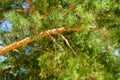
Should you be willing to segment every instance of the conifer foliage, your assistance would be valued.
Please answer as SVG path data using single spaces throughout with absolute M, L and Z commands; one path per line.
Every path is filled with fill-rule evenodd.
M 120 54 L 119 56 L 120 50 L 120 5 L 119 7 L 120 1 L 118 0 L 4 0 L 0 1 L 0 80 L 120 80 Z

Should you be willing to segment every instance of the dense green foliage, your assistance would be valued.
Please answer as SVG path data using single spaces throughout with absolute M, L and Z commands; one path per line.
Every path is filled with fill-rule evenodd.
M 0 63 L 0 70 L 3 70 L 9 67 L 14 66 L 12 69 L 0 73 L 0 79 L 3 80 L 120 80 L 120 55 L 114 55 L 115 50 L 120 51 L 120 1 L 118 0 L 33 0 L 32 3 L 35 7 L 36 13 L 29 8 L 27 12 L 17 12 L 14 10 L 23 9 L 22 4 L 26 0 L 6 0 L 2 1 L 0 0 L 0 19 L 9 20 L 13 25 L 13 30 L 8 32 L 0 30 L 0 40 L 3 41 L 3 45 L 8 45 L 20 40 L 28 36 L 35 38 L 36 40 L 31 43 L 16 49 L 21 53 L 17 53 L 16 51 L 11 51 L 4 55 L 6 59 Z M 80 26 L 84 30 L 75 32 L 76 31 L 61 33 L 68 41 L 70 45 L 77 54 L 76 58 L 73 54 L 70 47 L 66 44 L 65 40 L 62 38 L 60 34 L 54 35 L 48 36 L 44 38 L 38 38 L 38 34 L 43 31 L 56 28 L 63 27 L 73 27 Z M 109 34 L 105 34 L 105 30 L 96 30 L 90 31 L 89 28 L 92 27 L 97 27 L 107 29 Z M 53 37 L 56 41 L 64 50 L 60 50 L 62 49 L 50 38 Z M 10 6 L 14 4 L 18 6 Z M 1 24 L 2 22 L 4 20 L 1 20 Z M 50 14 L 46 16 L 46 14 Z

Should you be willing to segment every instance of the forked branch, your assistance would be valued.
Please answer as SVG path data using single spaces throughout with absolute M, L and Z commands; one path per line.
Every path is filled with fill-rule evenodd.
M 31 37 L 26 37 L 26 38 L 22 40 L 9 45 L 0 50 L 0 55 L 2 55 L 8 52 L 17 48 L 25 45 L 33 41 Z M 45 31 L 46 32 L 42 32 L 38 35 L 41 37 L 44 37 L 49 35 L 56 34 L 63 32 L 72 31 L 77 31 L 84 30 L 80 27 L 67 28 L 63 27 L 61 28 L 53 29 Z M 105 30 L 102 28 L 90 28 L 90 30 Z

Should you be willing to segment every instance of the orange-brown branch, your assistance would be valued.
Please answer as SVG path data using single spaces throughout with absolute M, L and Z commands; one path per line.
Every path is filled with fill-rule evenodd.
M 2 55 L 14 49 L 24 45 L 30 43 L 32 41 L 30 37 L 28 37 L 20 41 L 14 43 L 8 46 L 7 46 L 0 50 L 0 55 Z
M 17 48 L 25 45 L 33 41 L 30 37 L 28 37 L 22 40 L 9 45 L 0 50 L 0 55 L 2 55 L 8 52 Z M 41 37 L 44 37 L 50 34 L 50 35 L 55 34 L 62 33 L 60 32 L 74 31 L 79 31 L 83 29 L 81 27 L 67 28 L 63 27 L 61 28 L 53 29 L 45 31 L 46 32 L 42 32 L 38 35 Z M 102 30 L 102 28 L 90 28 L 90 30 Z

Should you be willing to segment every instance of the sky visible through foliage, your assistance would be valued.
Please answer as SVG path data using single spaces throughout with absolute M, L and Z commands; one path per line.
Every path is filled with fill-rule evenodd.
M 89 37 L 89 38 L 91 41 L 87 41 L 86 37 L 83 37 L 87 35 L 88 35 L 87 32 L 83 32 L 81 31 L 81 34 L 78 36 L 75 32 L 77 38 L 73 39 L 70 36 L 66 36 L 68 39 L 71 39 L 70 41 L 70 43 L 74 43 L 74 41 L 76 41 L 75 46 L 81 47 L 81 52 L 85 53 L 86 55 L 82 54 L 79 55 L 82 56 L 80 59 L 81 59 L 80 64 L 78 64 L 79 63 L 79 60 L 76 59 L 74 59 L 71 56 L 70 57 L 68 57 L 70 54 L 66 54 L 67 52 L 61 52 L 59 54 L 53 54 L 54 52 L 51 51 L 53 47 L 51 48 L 51 45 L 48 46 L 45 45 L 44 44 L 47 44 L 47 40 L 46 43 L 43 43 L 43 45 L 41 45 L 42 43 L 39 42 L 43 42 L 41 41 L 37 41 L 35 43 L 32 43 L 26 47 L 25 47 L 25 49 L 21 48 L 21 51 L 23 51 L 24 52 L 24 55 L 21 56 L 21 55 L 18 54 L 13 54 L 11 59 L 12 60 L 12 58 L 15 58 L 17 62 L 17 60 L 20 60 L 20 57 L 22 59 L 20 62 L 21 64 L 23 64 L 21 67 L 20 65 L 17 65 L 20 66 L 19 68 L 19 71 L 14 72 L 14 70 L 9 72 L 15 76 L 16 76 L 18 72 L 20 71 L 21 73 L 27 73 L 28 70 L 28 73 L 31 73 L 30 75 L 35 74 L 30 72 L 33 69 L 35 72 L 38 72 L 33 68 L 36 67 L 36 70 L 38 68 L 38 65 L 40 66 L 41 69 L 41 73 L 38 75 L 41 76 L 41 78 L 46 78 L 46 75 L 49 76 L 48 79 L 50 76 L 53 76 L 52 73 L 54 74 L 54 72 L 55 72 L 55 74 L 58 74 L 59 71 L 61 72 L 60 75 L 61 77 L 63 77 L 63 75 L 61 74 L 68 75 L 69 74 L 69 72 L 74 73 L 70 75 L 75 76 L 75 77 L 79 76 L 77 75 L 77 72 L 75 70 L 77 70 L 78 69 L 78 65 L 79 67 L 84 68 L 83 70 L 83 73 L 85 71 L 87 73 L 87 71 L 86 70 L 90 68 L 84 68 L 84 65 L 90 66 L 91 71 L 93 69 L 93 73 L 94 73 L 94 68 L 95 68 L 96 72 L 98 71 L 100 73 L 95 73 L 95 74 L 102 75 L 102 71 L 101 72 L 98 69 L 102 70 L 102 69 L 106 69 L 106 75 L 109 75 L 109 72 L 107 73 L 107 70 L 109 71 L 109 69 L 114 71 L 113 69 L 110 68 L 110 66 L 112 66 L 112 64 L 109 65 L 109 63 L 112 63 L 112 60 L 109 60 L 114 58 L 115 59 L 114 57 L 117 57 L 120 58 L 120 49 L 119 48 L 114 48 L 114 50 L 112 50 L 113 48 L 110 47 L 110 49 L 107 48 L 104 48 L 105 46 L 103 46 L 103 49 L 101 45 L 106 45 L 109 46 L 109 38 L 104 37 L 104 38 L 101 37 L 101 35 L 97 34 L 97 30 L 96 33 L 90 33 L 94 35 L 92 37 Z M 33 38 L 33 34 L 39 34 L 37 33 L 37 29 L 36 29 L 36 32 L 32 32 L 32 29 L 34 29 L 31 23 L 36 24 L 34 26 L 41 26 L 41 22 L 38 22 L 33 20 L 38 20 L 42 16 L 38 14 L 35 15 L 33 17 L 31 13 L 32 13 L 31 6 L 28 5 L 27 2 L 24 0 L 20 4 L 17 4 L 13 3 L 10 6 L 13 10 L 22 9 L 27 11 L 24 14 L 26 15 L 28 13 L 29 15 L 27 15 L 27 16 L 30 16 L 30 18 L 31 20 L 28 19 L 28 21 L 22 17 L 21 17 L 21 15 L 18 15 L 13 20 L 16 19 L 16 20 L 19 19 L 18 21 L 15 22 L 12 22 L 12 17 L 11 16 L 15 15 L 15 13 L 14 12 L 13 13 L 7 15 L 6 13 L 3 13 L 4 16 L 7 17 L 8 19 L 0 20 L 0 31 L 5 34 L 9 34 L 10 32 L 14 31 L 14 29 L 17 29 L 14 25 L 17 25 L 20 24 L 24 28 L 22 29 L 19 27 L 18 30 L 16 30 L 15 34 L 11 36 L 15 36 L 18 34 L 16 33 L 18 31 L 19 32 L 19 30 L 24 30 L 25 28 L 26 32 L 23 32 L 21 31 L 22 34 L 19 35 L 22 36 L 23 34 L 26 35 L 23 38 L 20 38 L 20 41 L 22 39 L 29 35 L 31 36 L 31 33 Z M 68 13 L 67 12 L 63 15 L 60 13 L 60 14 L 56 15 L 56 12 L 53 11 L 53 13 L 51 13 L 52 14 L 44 19 L 43 20 L 42 19 L 38 21 L 43 21 L 43 26 L 47 26 L 50 25 L 50 27 L 46 27 L 46 30 L 47 28 L 50 29 L 55 25 L 55 26 L 58 25 L 61 26 L 61 25 L 67 25 L 68 26 L 74 25 L 74 23 L 78 23 L 78 24 L 86 24 L 82 26 L 85 26 L 89 24 L 91 25 L 91 24 L 95 26 L 99 26 L 99 25 L 96 25 L 97 21 L 94 23 L 93 16 L 91 13 L 89 14 L 89 8 L 93 9 L 94 10 L 94 7 L 97 4 L 97 1 L 96 1 L 93 3 L 94 5 L 90 7 L 86 7 L 86 5 L 89 5 L 92 4 L 92 3 L 87 4 L 87 0 L 83 6 L 86 8 L 86 10 L 84 8 L 83 11 L 81 6 L 77 6 L 78 12 L 83 12 L 86 11 L 86 14 L 78 13 L 75 16 L 78 18 L 74 18 L 74 8 L 71 9 L 71 10 L 73 10 L 73 13 L 68 10 Z M 68 8 L 72 2 L 72 0 L 70 2 L 68 1 L 70 3 L 64 2 L 68 0 L 61 0 L 61 3 L 59 3 L 59 0 L 56 0 L 58 2 L 54 3 L 54 0 L 53 0 L 53 3 L 52 3 L 52 1 L 47 0 L 49 2 L 49 4 L 45 1 L 42 5 L 39 5 L 40 7 L 43 7 L 44 9 L 35 8 L 42 12 L 43 11 L 47 10 L 45 8 L 49 6 L 53 6 L 48 4 L 49 4 L 54 4 L 56 6 L 57 4 L 58 8 L 60 8 L 60 10 L 58 12 L 62 12 L 62 8 L 65 8 L 66 11 L 67 11 L 67 8 L 70 9 Z M 109 22 L 110 20 L 109 19 L 112 19 L 111 16 L 112 13 L 110 13 L 110 15 L 107 15 L 105 18 L 106 21 L 102 21 L 102 19 L 104 20 L 104 16 L 106 16 L 106 15 L 102 14 L 104 11 L 102 12 L 102 8 L 105 9 L 106 5 L 103 1 L 103 4 L 100 6 L 99 5 L 96 6 L 97 9 L 101 10 L 101 13 L 98 12 L 96 11 L 97 16 L 102 16 L 103 15 L 103 17 L 101 17 L 101 19 L 98 18 L 95 18 L 98 19 L 98 23 L 103 26 L 104 23 L 105 22 L 106 24 L 105 25 L 108 25 L 111 26 L 112 23 L 111 22 Z M 10 55 L 0 55 L 0 63 L 7 61 Z M 0 49 L 3 49 L 4 48 L 4 46 L 7 46 L 7 45 L 2 45 L 6 42 L 3 41 L 4 39 L 0 36 Z M 67 73 L 61 72 L 61 71 L 64 71 L 64 67 L 66 67 L 64 64 L 68 64 L 70 66 L 70 68 L 66 68 L 66 71 L 68 71 L 68 74 Z M 38 48 L 38 52 L 45 53 L 47 55 L 41 54 L 42 56 L 39 57 L 38 54 L 33 54 L 34 53 L 34 49 L 36 52 L 35 53 L 37 53 L 37 48 Z M 53 39 L 53 43 L 54 43 L 54 41 L 56 39 L 57 40 L 63 41 L 61 39 L 57 39 L 58 37 L 55 36 L 55 39 L 51 35 L 49 36 L 51 40 Z M 99 43 L 101 43 L 102 40 L 98 40 L 101 38 L 103 39 L 103 43 L 102 44 L 100 44 L 100 47 L 97 47 L 101 49 L 98 49 L 96 47 L 99 46 Z M 27 31 L 27 28 L 24 27 L 24 26 L 29 26 L 30 23 L 30 29 L 31 31 Z M 10 41 L 13 43 L 16 42 L 19 37 L 19 36 L 14 38 L 16 38 L 16 40 L 14 40 L 12 39 L 13 41 Z M 42 50 L 40 46 L 44 47 L 43 46 L 46 47 L 44 50 L 49 52 L 41 51 Z M 55 49 L 53 49 L 53 51 L 57 52 L 57 49 L 56 46 L 54 44 L 52 46 L 55 46 Z M 112 51 L 112 55 L 114 56 L 112 58 L 110 57 L 111 54 L 110 55 L 108 54 L 109 52 Z M 35 55 L 38 58 L 35 61 L 32 55 Z M 66 20 L 64 21 L 64 18 L 62 19 L 61 15 L 66 17 L 65 18 Z M 7 64 L 8 67 L 12 67 L 12 65 L 11 64 Z M 81 16 L 82 16 L 82 19 L 80 23 L 77 20 L 81 19 Z M 34 61 L 38 64 L 37 67 L 33 65 L 37 65 L 34 63 Z M 77 2 L 72 5 L 71 7 L 72 7 L 77 4 Z M 114 33 L 115 31 L 114 30 L 111 30 L 111 33 Z M 79 49 L 76 48 L 76 52 L 79 52 Z M 99 58 L 101 58 L 101 61 L 98 61 L 98 63 L 97 63 L 97 59 L 100 60 Z M 110 10 L 105 10 L 109 14 Z M 66 79 L 70 80 L 70 78 L 66 78 L 67 76 L 64 76 Z M 96 56 L 99 55 L 99 53 L 102 53 L 101 56 Z M 30 66 L 29 65 L 26 67 L 27 64 L 33 64 Z M 62 45 L 64 49 L 66 45 Z M 70 33 L 69 32 L 65 34 L 65 35 L 67 34 L 69 35 Z M 51 44 L 51 41 L 48 41 L 48 44 L 50 43 Z M 75 48 L 74 45 L 69 45 Z M 109 67 L 109 69 L 106 69 L 106 66 Z M 16 64 L 16 63 L 14 63 L 14 59 L 13 59 L 13 64 Z M 49 70 L 56 70 L 51 72 Z M 32 80 L 32 78 L 31 77 L 29 77 L 30 80 Z M 90 53 L 91 55 L 88 56 L 88 53 Z M 35 0 L 31 0 L 33 3 Z M 23 22 L 20 22 L 20 20 L 23 20 Z M 38 48 L 38 44 L 40 44 L 39 48 Z M 75 65 L 75 67 L 72 67 L 72 65 Z M 108 24 L 106 22 L 111 23 L 111 24 Z M 114 36 L 116 40 L 116 36 L 119 37 L 116 35 L 116 36 Z M 9 15 L 10 19 L 8 18 L 8 15 Z M 7 40 L 9 45 L 9 40 Z M 70 51 L 71 53 L 75 51 Z M 5 54 L 11 53 L 11 52 L 9 52 Z M 115 63 L 117 64 L 117 59 Z M 79 38 L 80 35 L 82 38 Z M 36 0 L 36 2 L 40 0 Z M 109 2 L 105 0 L 106 1 L 106 3 Z M 107 43 L 107 39 L 108 39 L 108 43 Z M 84 56 L 86 60 L 84 60 Z M 74 62 L 76 62 L 76 66 Z M 50 66 L 50 68 L 46 66 Z M 113 68 L 117 68 L 113 66 Z M 108 76 L 108 80 L 110 76 Z M 38 6 L 37 2 L 36 5 Z M 88 20 L 89 18 L 91 21 Z M 47 47 L 50 47 L 50 49 L 48 48 Z M 103 57 L 102 56 L 105 56 L 105 58 Z M 62 59 L 65 58 L 66 60 Z M 76 0 L 73 1 L 73 2 L 76 1 Z M 0 10 L 3 10 L 0 8 Z M 54 19 L 57 19 L 54 21 Z M 72 34 L 72 36 L 75 34 Z M 45 39 L 48 39 L 48 38 L 45 38 Z M 93 39 L 93 38 L 96 38 L 96 39 Z M 78 39 L 78 42 L 77 42 L 77 39 Z M 112 39 L 110 40 L 112 42 Z M 86 49 L 89 49 L 89 50 L 86 50 Z M 52 55 L 52 58 L 51 58 L 51 55 Z M 103 64 L 106 64 L 106 65 L 103 65 Z M 53 65 L 52 67 L 50 65 Z M 60 65 L 59 67 L 57 65 Z M 60 69 L 63 69 L 60 71 Z M 118 75 L 120 72 L 118 72 Z M 81 15 L 80 17 L 79 14 Z M 87 45 L 88 47 L 85 46 Z M 32 62 L 33 59 L 34 61 Z M 108 5 L 107 7 L 109 7 Z M 26 16 L 24 16 L 25 18 Z M 108 17 L 109 19 L 107 19 Z M 49 21 L 51 21 L 50 23 Z M 17 24 L 17 22 L 19 23 Z M 116 26 L 117 23 L 115 25 Z M 55 29 L 56 27 L 54 27 Z M 86 28 L 86 30 L 88 29 Z M 83 34 L 82 36 L 81 34 Z M 95 36 L 94 34 L 96 34 Z M 103 33 L 102 35 L 104 35 Z M 43 41 L 45 40 L 43 39 Z M 81 40 L 81 42 L 79 42 Z M 62 42 L 60 44 L 62 44 Z M 38 43 L 37 45 L 36 43 Z M 112 43 L 110 45 L 112 45 Z M 59 46 L 59 44 L 57 44 Z M 81 44 L 80 46 L 79 44 Z M 83 46 L 84 48 L 82 48 Z M 94 48 L 96 49 L 94 50 Z M 82 51 L 82 49 L 84 50 Z M 13 51 L 13 53 L 15 52 Z M 63 57 L 64 55 L 65 57 Z M 29 59 L 28 57 L 30 57 Z M 91 60 L 90 58 L 92 58 Z M 54 62 L 56 63 L 54 64 Z M 82 64 L 81 62 L 83 62 Z M 93 64 L 91 64 L 93 62 Z M 62 66 L 61 64 L 63 64 Z M 79 65 L 81 65 L 81 66 L 79 66 Z M 59 67 L 61 68 L 59 69 Z M 98 68 L 96 69 L 96 67 Z M 72 69 L 71 71 L 70 69 Z M 88 74 L 90 73 L 88 72 Z M 91 78 L 91 76 L 89 76 Z M 101 80 L 103 80 L 102 78 Z M 81 3 L 78 3 L 81 4 Z M 88 15 L 87 12 L 88 12 Z M 92 20 L 93 20 L 93 23 Z M 110 35 L 109 36 L 111 37 Z M 65 44 L 65 41 L 64 41 Z M 86 41 L 86 42 L 83 42 Z M 33 45 L 33 46 L 30 46 Z M 86 52 L 83 51 L 86 51 Z M 114 65 L 117 66 L 117 65 Z M 92 76 L 93 79 L 93 76 Z M 52 9 L 52 7 L 51 8 Z M 94 11 L 93 12 L 94 13 Z M 63 22 L 62 21 L 63 20 Z M 76 20 L 76 22 L 75 21 Z M 73 42 L 72 41 L 73 40 Z M 114 43 L 114 41 L 113 42 Z M 97 43 L 98 42 L 98 44 Z M 102 61 L 103 60 L 103 62 Z M 12 61 L 11 62 L 12 63 Z M 4 67 L 4 65 L 3 66 Z
M 2 31 L 9 32 L 13 29 L 13 24 L 8 20 L 4 20 L 0 21 L 1 22 L 0 27 L 1 32 Z M 29 8 L 29 5 L 25 2 L 22 4 L 22 8 L 27 9 Z M 7 58 L 3 55 L 1 55 L 0 58 L 0 62 L 2 62 Z M 23 72 L 26 72 L 26 69 L 22 67 L 22 68 L 19 69 Z M 17 5 L 15 4 L 10 5 L 15 8 L 17 8 Z M 27 50 L 26 48 L 26 54 L 28 54 L 28 51 L 32 48 L 28 48 Z M 3 45 L 0 45 L 0 49 L 4 48 Z M 4 41 L 0 40 L 0 44 L 3 44 L 3 42 Z
M 11 31 L 13 28 L 13 26 L 11 22 L 7 20 L 3 20 L 5 21 L 0 21 L 2 22 L 0 26 L 0 30 L 7 32 Z M 120 56 L 119 54 L 120 54 L 118 50 L 116 50 L 112 53 L 116 56 Z M 23 5 L 23 8 L 29 8 L 28 4 L 27 3 L 23 3 L 22 7 Z M 4 56 L 0 56 L 0 62 L 4 61 L 5 59 L 5 57 Z M 30 48 L 26 49 L 26 52 L 24 53 L 28 54 L 28 51 L 32 49 Z M 100 51 L 104 53 L 108 51 L 106 50 L 102 50 L 103 51 Z M 4 46 L 0 45 L 0 49 L 4 48 L 2 47 Z M 2 44 L 2 41 L 0 41 L 0 44 Z

